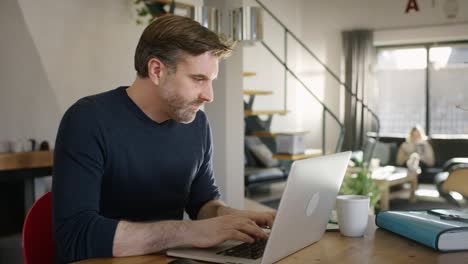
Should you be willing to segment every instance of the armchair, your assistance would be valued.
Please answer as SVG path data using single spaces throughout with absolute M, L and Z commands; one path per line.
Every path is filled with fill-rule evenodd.
M 457 192 L 461 194 L 465 199 L 468 199 L 468 158 L 454 158 L 447 161 L 444 165 L 444 171 L 436 175 L 435 180 L 436 185 L 440 195 L 446 199 L 450 203 L 457 206 L 460 206 L 460 204 L 453 196 L 450 192 Z

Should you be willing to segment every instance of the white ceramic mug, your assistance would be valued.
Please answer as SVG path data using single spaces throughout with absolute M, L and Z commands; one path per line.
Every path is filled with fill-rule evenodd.
M 34 150 L 33 148 L 33 144 L 32 140 L 26 140 L 26 139 L 22 141 L 23 147 L 22 145 L 22 150 L 26 152 L 30 152 Z
M 367 228 L 370 200 L 369 196 L 357 195 L 338 195 L 337 198 L 336 204 L 339 228 L 342 235 L 352 237 L 358 237 L 363 236 Z
M 14 153 L 18 153 L 23 151 L 23 144 L 22 140 L 16 139 L 17 140 L 13 140 L 9 141 L 9 151 Z

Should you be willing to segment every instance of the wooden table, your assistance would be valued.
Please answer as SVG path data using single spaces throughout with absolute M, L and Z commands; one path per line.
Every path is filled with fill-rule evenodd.
M 427 264 L 434 263 L 449 264 L 462 263 L 468 263 L 468 252 L 444 253 L 439 253 L 428 248 L 394 234 L 380 229 L 376 229 L 372 218 L 366 234 L 363 238 L 348 238 L 335 231 L 327 232 L 321 240 L 276 263 L 284 264 L 303 263 L 344 263 L 348 264 L 375 263 L 381 264 L 390 263 L 422 263 Z M 82 264 L 159 264 L 167 263 L 174 259 L 160 254 L 155 255 L 132 257 L 85 260 L 77 263 Z
M 391 170 L 386 171 L 384 166 L 381 171 L 374 171 L 372 175 L 374 181 L 380 190 L 380 210 L 389 210 L 389 203 L 390 199 L 401 196 L 402 192 L 410 192 L 410 197 L 409 201 L 413 203 L 416 199 L 415 193 L 418 186 L 418 175 L 416 172 L 412 172 L 405 168 L 399 168 L 397 167 Z M 402 189 L 401 191 L 391 192 L 391 187 L 406 184 L 404 183 L 409 183 L 411 187 L 409 190 Z
M 48 167 L 52 167 L 53 163 L 53 151 L 34 151 L 32 152 L 8 153 L 0 153 L 0 171 L 8 171 L 17 170 L 32 169 Z
M 34 201 L 34 178 L 52 175 L 53 161 L 53 151 L 36 151 L 32 152 L 8 153 L 0 153 L 0 182 L 13 181 L 24 181 L 24 200 L 25 212 L 27 212 Z
M 445 264 L 468 263 L 468 252 L 446 253 L 439 253 L 417 243 L 381 229 L 377 229 L 374 223 L 374 216 L 369 216 L 369 224 L 365 236 L 361 238 L 351 238 L 342 236 L 338 231 L 327 231 L 321 240 L 277 262 L 281 264 L 314 263 L 344 263 L 348 264 L 375 263 L 381 264 L 392 263 L 422 263 L 426 264 L 437 263 Z M 165 264 L 175 259 L 161 254 L 133 257 L 94 259 L 82 261 L 76 263 L 84 264 Z M 246 208 L 257 208 L 261 210 L 268 210 L 268 207 L 260 207 L 246 199 Z

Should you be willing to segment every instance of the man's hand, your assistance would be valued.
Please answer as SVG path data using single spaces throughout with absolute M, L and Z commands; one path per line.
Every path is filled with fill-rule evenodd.
M 188 222 L 184 234 L 184 240 L 186 244 L 196 247 L 211 247 L 220 244 L 227 240 L 235 240 L 252 243 L 257 239 L 267 239 L 267 235 L 265 233 L 256 223 L 256 222 L 244 216 L 232 215 L 226 215 L 207 219 Z
M 255 211 L 239 210 L 227 207 L 220 207 L 218 210 L 218 215 L 232 215 L 244 217 L 250 219 L 255 222 L 258 226 L 271 228 L 273 224 L 276 215 L 276 211 L 260 212 Z
M 276 211 L 272 209 L 269 211 L 263 212 L 240 210 L 228 207 L 227 205 L 220 200 L 213 200 L 208 202 L 201 208 L 197 218 L 200 219 L 206 219 L 218 216 L 232 215 L 244 217 L 249 219 L 255 222 L 258 226 L 263 227 L 272 227 L 276 215 Z
M 276 213 L 275 211 L 265 212 L 259 212 L 240 210 L 227 207 L 221 200 L 212 200 L 204 205 L 200 210 L 197 221 L 170 221 L 150 222 L 140 223 L 121 220 L 117 226 L 113 243 L 113 256 L 125 256 L 142 255 L 161 251 L 170 248 L 182 246 L 207 247 L 215 246 L 222 243 L 227 240 L 235 240 L 252 243 L 257 239 L 267 239 L 265 232 L 259 227 L 272 226 Z

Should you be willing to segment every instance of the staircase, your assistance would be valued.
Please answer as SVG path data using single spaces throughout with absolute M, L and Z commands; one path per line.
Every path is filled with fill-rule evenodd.
M 246 125 L 246 136 L 253 136 L 260 137 L 263 142 L 268 146 L 273 153 L 273 159 L 292 161 L 322 155 L 323 149 L 309 149 L 302 153 L 297 153 L 293 154 L 287 153 L 275 153 L 277 148 L 276 149 L 275 138 L 278 136 L 301 136 L 309 132 L 307 131 L 277 131 L 275 132 L 270 130 L 273 117 L 277 115 L 285 115 L 289 113 L 289 111 L 284 109 L 266 110 L 257 110 L 259 111 L 252 110 L 256 96 L 261 96 L 272 95 L 273 91 L 259 90 L 244 90 L 244 96 L 248 97 L 247 102 L 244 102 L 244 113 Z M 251 77 L 256 75 L 250 72 L 249 74 L 244 74 L 245 77 Z M 258 117 L 262 115 L 267 116 L 266 122 Z
M 252 109 L 257 96 L 270 96 L 274 92 L 267 90 L 244 90 L 244 117 L 246 126 L 245 131 L 245 136 L 257 136 L 273 153 L 273 158 L 284 162 L 280 166 L 285 169 L 286 173 L 292 161 L 336 152 L 342 151 L 345 129 L 344 125 L 337 116 L 306 84 L 291 67 L 288 63 L 287 59 L 288 43 L 288 36 L 290 37 L 314 59 L 318 63 L 322 66 L 326 73 L 330 75 L 342 88 L 358 102 L 362 105 L 362 109 L 371 115 L 376 125 L 376 129 L 375 133 L 378 140 L 379 130 L 379 120 L 377 116 L 342 80 L 323 62 L 293 33 L 259 0 L 255 0 L 259 5 L 274 21 L 280 25 L 284 33 L 284 52 L 283 59 L 264 41 L 259 42 L 277 62 L 282 65 L 284 77 L 284 85 L 285 97 L 287 96 L 289 76 L 296 80 L 311 97 L 313 101 L 321 106 L 322 110 L 322 123 L 321 130 L 322 136 L 321 149 L 313 149 L 307 150 L 303 153 L 276 153 L 276 145 L 275 138 L 281 135 L 300 136 L 310 131 L 271 131 L 271 124 L 274 117 L 280 115 L 286 115 L 290 113 L 286 105 L 286 97 L 283 108 L 263 110 L 257 111 Z M 339 128 L 339 135 L 333 150 L 326 150 L 327 118 L 330 118 Z M 244 78 L 256 78 L 256 72 L 243 72 Z M 369 161 L 372 155 L 375 145 L 370 149 Z M 267 118 L 262 119 L 258 116 L 263 116 Z

